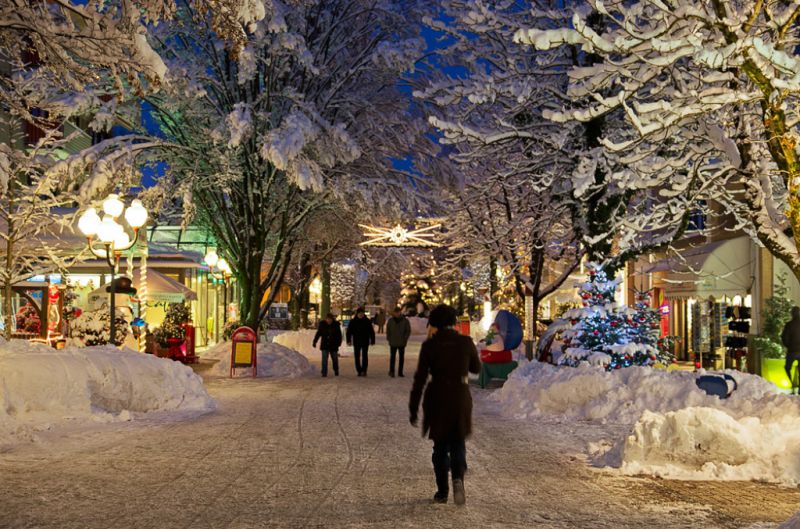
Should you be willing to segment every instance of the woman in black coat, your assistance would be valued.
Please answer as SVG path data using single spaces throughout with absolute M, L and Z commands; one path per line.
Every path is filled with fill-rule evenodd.
M 449 491 L 448 470 L 452 476 L 454 500 L 456 504 L 465 504 L 463 480 L 467 466 L 465 440 L 471 432 L 472 401 L 468 384 L 468 373 L 479 373 L 480 363 L 475 346 L 470 337 L 460 335 L 452 328 L 456 322 L 456 311 L 451 307 L 441 304 L 430 313 L 429 324 L 436 332 L 422 344 L 409 402 L 410 422 L 416 426 L 419 404 L 425 387 L 423 404 L 423 435 L 427 433 L 434 444 L 432 457 L 438 490 L 434 496 L 434 502 L 446 503 Z M 432 379 L 425 388 L 429 375 Z

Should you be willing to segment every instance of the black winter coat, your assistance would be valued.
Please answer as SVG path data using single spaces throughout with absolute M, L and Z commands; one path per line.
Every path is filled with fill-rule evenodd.
M 375 334 L 372 322 L 369 318 L 365 317 L 362 318 L 354 317 L 350 321 L 347 327 L 346 335 L 348 344 L 351 343 L 356 346 L 370 345 L 375 343 Z
M 472 427 L 471 421 L 472 401 L 467 379 L 468 372 L 479 373 L 480 363 L 476 348 L 471 338 L 459 334 L 453 329 L 442 329 L 422 344 L 417 367 L 410 396 L 409 409 L 411 415 L 416 416 L 423 390 L 430 374 L 431 380 L 425 389 L 422 405 L 423 411 L 423 435 L 429 433 L 429 438 L 435 441 L 444 441 L 452 438 L 463 439 L 470 435 Z
M 784 327 L 781 337 L 783 345 L 787 347 L 787 357 L 792 358 L 800 358 L 800 318 L 792 318 Z
M 339 322 L 335 320 L 330 324 L 329 324 L 324 320 L 319 323 L 318 329 L 313 340 L 313 346 L 316 347 L 317 342 L 320 341 L 320 349 L 326 351 L 334 351 L 338 350 L 342 342 L 342 334 Z
M 399 318 L 390 318 L 386 326 L 386 334 L 388 342 L 391 347 L 406 347 L 411 333 L 411 326 L 409 320 L 402 316 Z

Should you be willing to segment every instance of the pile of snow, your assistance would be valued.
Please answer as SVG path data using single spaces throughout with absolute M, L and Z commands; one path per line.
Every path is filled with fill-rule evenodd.
M 60 350 L 19 340 L 10 342 L 0 341 L 0 445 L 35 439 L 35 433 L 69 421 L 107 422 L 132 419 L 132 414 L 156 412 L 183 412 L 200 413 L 213 410 L 215 406 L 214 400 L 208 395 L 201 378 L 188 367 L 178 363 L 129 350 L 106 346 L 82 348 L 71 347 Z
M 320 351 L 312 345 L 316 330 L 305 329 L 297 331 L 289 331 L 276 335 L 273 339 L 273 343 L 278 344 L 295 351 L 308 358 L 316 358 L 320 356 Z M 343 328 L 343 333 L 345 332 Z
M 797 513 L 784 522 L 778 526 L 778 529 L 800 529 L 800 512 Z
M 647 474 L 682 479 L 763 480 L 793 485 L 800 484 L 800 427 L 800 400 L 779 393 L 774 385 L 759 377 L 738 372 L 728 372 L 737 380 L 738 388 L 727 400 L 708 395 L 697 387 L 695 373 L 634 367 L 608 372 L 599 367 L 584 365 L 574 368 L 532 362 L 523 365 L 512 373 L 503 388 L 490 397 L 501 405 L 504 411 L 518 418 L 552 417 L 593 421 L 604 424 L 629 426 L 630 435 L 610 440 L 611 451 L 596 455 L 595 463 L 617 467 L 627 474 Z
M 413 335 L 426 335 L 428 331 L 428 318 L 415 316 L 408 317 L 410 323 Z
M 276 343 L 259 343 L 257 349 L 257 377 L 279 377 L 290 378 L 313 374 L 316 370 L 309 362 L 307 358 L 296 351 Z M 203 359 L 214 359 L 218 360 L 210 370 L 211 375 L 230 376 L 231 354 L 231 342 L 223 342 L 200 354 Z M 234 376 L 252 376 L 252 368 L 236 368 Z

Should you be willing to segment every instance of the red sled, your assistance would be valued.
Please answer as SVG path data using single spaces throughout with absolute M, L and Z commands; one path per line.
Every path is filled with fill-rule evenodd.
M 480 351 L 480 356 L 481 362 L 486 363 L 508 363 L 512 361 L 512 355 L 511 351 L 507 350 L 499 351 L 490 351 L 485 349 Z

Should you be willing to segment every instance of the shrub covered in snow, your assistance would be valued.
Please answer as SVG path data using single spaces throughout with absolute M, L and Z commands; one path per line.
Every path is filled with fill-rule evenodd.
M 70 342 L 78 346 L 91 346 L 108 344 L 110 336 L 110 312 L 107 308 L 94 311 L 85 311 L 73 321 L 70 328 L 72 341 Z M 127 321 L 123 317 L 121 311 L 116 311 L 115 345 L 121 345 L 125 340 L 129 331 L 129 326 Z
M 215 404 L 204 388 L 202 381 L 190 368 L 178 363 L 125 349 L 119 350 L 111 346 L 100 347 L 55 349 L 22 341 L 0 342 L 0 443 L 10 443 L 34 437 L 34 432 L 69 421 L 109 421 L 130 419 L 132 413 L 166 412 L 203 412 L 214 409 Z

